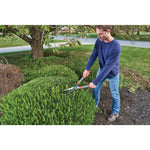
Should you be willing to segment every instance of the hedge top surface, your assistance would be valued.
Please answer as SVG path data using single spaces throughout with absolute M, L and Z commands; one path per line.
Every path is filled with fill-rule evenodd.
M 49 66 L 46 66 L 40 69 L 36 72 L 38 75 L 39 76 L 59 76 L 71 78 L 78 79 L 78 77 L 76 73 L 74 71 L 67 67 L 62 65 L 53 65 Z
M 30 71 L 28 70 L 24 72 L 25 77 L 26 76 L 24 80 L 25 80 L 24 82 L 26 83 L 27 82 L 40 77 L 47 77 L 56 76 L 54 77 L 58 76 L 65 77 L 69 79 L 69 78 L 74 79 L 77 81 L 78 79 L 78 75 L 71 69 L 65 66 L 61 65 L 46 65 L 46 66 L 37 70 Z
M 63 89 L 74 85 L 75 79 L 70 79 L 66 80 L 66 78 L 60 77 L 42 77 L 31 81 L 18 88 L 14 90 L 3 98 L 3 103 L 0 104 L 0 111 L 3 112 L 1 118 L 1 124 L 6 125 L 43 125 L 47 124 L 48 125 L 52 124 L 54 125 L 58 125 L 85 124 L 92 124 L 94 119 L 94 101 L 88 89 L 84 89 L 76 91 L 71 94 L 67 96 Z

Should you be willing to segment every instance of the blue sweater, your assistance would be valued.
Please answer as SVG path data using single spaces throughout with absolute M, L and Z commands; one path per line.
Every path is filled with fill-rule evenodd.
M 93 83 L 96 85 L 100 82 L 107 78 L 111 78 L 119 74 L 119 58 L 121 51 L 121 47 L 117 40 L 115 39 L 108 43 L 103 42 L 105 41 L 100 41 L 100 39 L 97 39 L 95 45 L 94 49 L 91 55 L 85 68 L 86 70 L 90 70 L 91 67 L 95 61 L 98 55 L 100 67 L 101 70 L 98 76 L 94 79 Z

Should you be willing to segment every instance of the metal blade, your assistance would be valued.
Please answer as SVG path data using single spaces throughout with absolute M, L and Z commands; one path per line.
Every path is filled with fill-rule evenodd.
M 77 88 L 77 86 L 76 86 L 65 95 L 68 95 L 69 94 Z
M 70 88 L 63 90 L 66 91 L 73 89 L 75 87 L 72 87 Z

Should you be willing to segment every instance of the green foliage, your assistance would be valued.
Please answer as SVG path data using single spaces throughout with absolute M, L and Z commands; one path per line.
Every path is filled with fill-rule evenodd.
M 68 78 L 75 79 L 76 81 L 78 80 L 78 76 L 77 75 L 74 71 L 69 68 L 66 67 L 62 65 L 52 65 L 50 66 L 46 66 L 38 70 L 32 71 L 26 70 L 24 71 L 24 75 L 26 76 L 23 82 L 25 82 L 25 83 L 36 78 L 43 77 L 58 76 L 60 76 Z
M 24 61 L 32 61 L 32 55 L 26 55 L 25 53 L 25 56 L 23 58 Z
M 72 47 L 73 46 L 74 47 L 78 45 L 79 47 L 80 45 L 81 47 L 82 43 L 79 39 L 78 37 L 77 41 L 74 36 L 70 36 L 73 38 L 69 39 L 66 38 L 65 40 L 67 41 L 64 45 L 63 43 L 64 48 L 66 46 Z M 61 47 L 60 46 L 60 48 L 61 48 Z
M 13 56 L 17 59 L 15 61 L 14 58 L 10 57 L 12 58 L 7 57 L 9 61 L 9 63 L 13 63 L 15 65 L 19 66 L 21 69 L 26 70 L 34 71 L 44 67 L 47 65 L 52 65 L 59 64 L 64 60 L 60 58 L 55 56 L 51 56 L 43 58 L 33 59 L 32 59 L 30 55 L 25 55 L 21 57 Z
M 50 49 L 48 49 L 44 51 L 44 57 L 53 56 L 61 57 L 65 58 L 70 56 L 69 52 L 63 52 L 63 53 L 56 51 L 58 52 L 54 52 Z
M 80 78 L 82 77 L 84 69 L 85 69 L 87 63 L 89 58 L 88 56 L 83 56 L 85 57 L 81 56 L 83 57 L 77 57 L 75 61 L 71 64 L 70 65 L 69 67 L 73 70 L 75 70 L 76 73 L 79 77 Z M 98 58 L 93 65 L 90 70 L 90 73 L 88 77 L 84 79 L 86 80 L 84 81 L 91 82 L 95 79 L 95 78 L 97 74 L 99 67 L 99 65 Z
M 76 81 L 72 79 L 68 79 L 61 77 L 41 77 L 43 78 L 38 78 L 27 83 L 17 89 L 13 91 L 3 98 L 3 102 L 0 106 L 0 111 L 3 113 L 0 119 L 2 125 L 80 125 L 84 124 L 85 125 L 89 125 L 93 123 L 94 119 L 94 111 L 95 113 L 94 101 L 88 89 L 80 90 L 72 92 L 70 95 L 66 95 L 63 91 L 64 89 L 74 85 Z

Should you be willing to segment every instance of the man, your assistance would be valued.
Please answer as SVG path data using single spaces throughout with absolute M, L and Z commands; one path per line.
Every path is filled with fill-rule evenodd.
M 98 71 L 97 76 L 89 85 L 90 85 L 90 88 L 94 88 L 93 91 L 93 96 L 95 100 L 95 105 L 97 108 L 100 100 L 100 90 L 104 81 L 107 79 L 108 79 L 110 86 L 111 93 L 112 97 L 112 111 L 111 115 L 107 118 L 109 121 L 114 121 L 119 115 L 120 107 L 120 103 L 119 84 L 119 58 L 121 51 L 121 47 L 117 40 L 112 37 L 110 31 L 111 33 L 112 26 L 108 25 L 97 25 L 96 28 L 96 32 L 98 36 L 98 38 L 96 41 L 94 49 L 90 57 L 83 73 L 83 77 L 88 77 L 87 70 L 88 72 L 98 56 L 99 60 L 100 67 Z

